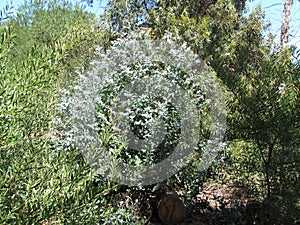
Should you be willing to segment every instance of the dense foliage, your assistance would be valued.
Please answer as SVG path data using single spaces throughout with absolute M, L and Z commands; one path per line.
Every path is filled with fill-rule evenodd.
M 109 0 L 104 16 L 98 18 L 81 7 L 66 0 L 27 0 L 12 17 L 10 5 L 1 11 L 0 20 L 0 224 L 141 224 L 150 214 L 147 210 L 154 205 L 152 197 L 164 184 L 182 194 L 182 199 L 192 212 L 200 206 L 199 213 L 208 215 L 210 224 L 269 224 L 299 224 L 300 197 L 299 192 L 300 152 L 299 99 L 300 75 L 299 58 L 295 49 L 284 48 L 276 44 L 268 33 L 268 26 L 264 20 L 264 14 L 259 8 L 245 15 L 246 1 L 228 0 L 205 1 L 199 0 L 155 1 L 137 0 L 129 1 Z M 205 171 L 201 171 L 201 148 L 187 166 L 161 184 L 145 187 L 128 187 L 94 175 L 75 145 L 69 143 L 65 114 L 58 107 L 64 97 L 63 89 L 71 92 L 79 81 L 78 74 L 82 76 L 92 69 L 90 62 L 95 59 L 101 61 L 101 55 L 97 54 L 97 46 L 105 51 L 109 49 L 117 38 L 121 37 L 126 40 L 127 34 L 145 29 L 149 39 L 159 40 L 167 34 L 173 34 L 178 45 L 185 44 L 214 70 L 227 92 L 227 120 L 226 147 L 219 155 L 220 159 Z M 119 78 L 102 92 L 103 104 L 98 106 L 98 113 L 105 116 L 97 119 L 100 127 L 99 139 L 106 142 L 107 150 L 118 144 L 117 158 L 130 161 L 132 165 L 155 162 L 159 151 L 154 151 L 145 156 L 133 153 L 110 134 L 111 129 L 103 119 L 110 120 L 106 106 L 110 104 L 107 96 L 111 95 L 125 78 L 132 79 L 129 75 L 140 76 L 142 72 L 163 73 L 164 66 L 153 61 L 151 65 L 131 65 L 119 73 Z M 206 200 L 198 201 L 199 193 L 209 186 L 217 186 L 221 184 L 233 190 L 239 188 L 247 191 L 252 203 L 227 202 L 222 198 L 216 199 L 220 207 L 212 208 Z M 141 136 L 148 135 L 146 118 L 136 119 L 140 108 L 150 105 L 145 99 L 133 107 L 132 123 L 136 133 Z M 175 124 L 181 119 L 170 106 L 166 119 L 170 126 L 169 135 L 179 135 Z M 157 106 L 162 102 L 153 101 L 148 113 L 157 116 Z M 174 139 L 168 139 L 163 148 L 171 151 Z M 167 67 L 175 77 L 186 72 Z M 204 130 L 199 141 L 205 140 L 207 135 Z M 65 141 L 57 141 L 57 137 Z

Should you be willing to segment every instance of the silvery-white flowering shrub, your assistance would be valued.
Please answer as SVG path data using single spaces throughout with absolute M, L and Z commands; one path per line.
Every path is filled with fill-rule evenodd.
M 208 152 L 202 154 L 214 158 L 209 152 L 217 152 L 224 132 L 224 121 L 222 101 L 217 100 L 222 96 L 215 86 L 217 82 L 212 72 L 198 57 L 189 50 L 185 44 L 181 46 L 176 45 L 172 37 L 167 36 L 160 42 L 150 42 L 147 37 L 137 33 L 116 41 L 107 52 L 100 48 L 96 51 L 99 58 L 91 63 L 91 70 L 79 73 L 77 85 L 65 90 L 65 96 L 60 105 L 61 117 L 57 119 L 57 129 L 60 136 L 58 141 L 63 148 L 79 148 L 87 161 L 102 174 L 112 174 L 111 176 L 143 177 L 143 170 L 175 154 L 170 163 L 166 163 L 166 167 L 161 166 L 156 172 L 161 173 L 173 166 L 170 174 L 179 170 L 190 157 L 191 151 L 207 145 Z M 137 166 L 138 170 L 131 173 L 131 166 Z M 120 163 L 125 166 L 117 168 Z M 147 175 L 153 175 L 150 171 Z M 155 183 L 154 180 L 147 183 Z M 180 146 L 181 150 L 175 149 Z

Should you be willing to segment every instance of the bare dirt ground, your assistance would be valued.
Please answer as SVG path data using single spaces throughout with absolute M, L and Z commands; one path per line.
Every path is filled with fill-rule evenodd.
M 264 222 L 259 221 L 260 215 L 259 214 L 261 206 L 256 199 L 248 194 L 246 188 L 228 187 L 230 186 L 219 184 L 205 186 L 202 192 L 198 194 L 196 199 L 192 199 L 190 205 L 186 207 L 186 218 L 183 222 L 169 225 L 237 225 L 260 224 Z M 165 225 L 157 216 L 153 215 L 145 225 Z

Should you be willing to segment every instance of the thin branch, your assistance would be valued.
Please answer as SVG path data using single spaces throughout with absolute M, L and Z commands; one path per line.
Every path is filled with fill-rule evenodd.
M 269 6 L 263 8 L 266 9 L 271 8 L 271 7 L 280 5 L 281 7 L 282 3 L 276 3 Z

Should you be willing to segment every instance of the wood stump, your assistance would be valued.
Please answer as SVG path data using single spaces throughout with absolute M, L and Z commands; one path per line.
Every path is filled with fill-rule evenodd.
M 181 222 L 183 222 L 186 216 L 186 209 L 184 205 L 180 199 L 177 193 L 173 191 L 170 191 L 166 193 L 166 194 L 160 201 L 158 204 L 158 215 L 161 220 L 167 225 L 176 225 Z

